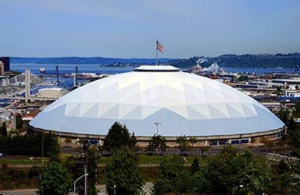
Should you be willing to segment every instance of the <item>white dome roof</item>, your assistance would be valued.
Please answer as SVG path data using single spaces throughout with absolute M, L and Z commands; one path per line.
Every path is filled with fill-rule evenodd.
M 192 136 L 230 135 L 261 132 L 273 130 L 284 127 L 284 125 L 275 115 L 262 105 L 253 99 L 231 87 L 214 80 L 188 73 L 180 72 L 176 68 L 165 66 L 166 68 L 159 66 L 155 66 L 148 69 L 145 65 L 134 72 L 120 74 L 92 82 L 71 92 L 54 102 L 34 118 L 29 124 L 35 127 L 43 129 L 69 133 L 101 135 L 106 135 L 112 124 L 117 121 L 126 125 L 131 133 L 134 132 L 136 136 L 153 136 L 156 132 L 157 128 L 154 123 L 159 122 L 159 134 L 166 136 L 179 136 L 183 135 Z

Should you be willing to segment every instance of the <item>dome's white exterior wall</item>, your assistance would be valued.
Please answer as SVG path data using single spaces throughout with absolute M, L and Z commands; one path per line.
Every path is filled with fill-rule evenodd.
M 179 72 L 131 72 L 112 76 L 104 79 L 98 80 L 77 89 L 69 93 L 56 101 L 34 118 L 30 123 L 34 127 L 53 131 L 82 134 L 106 135 L 112 124 L 116 121 L 126 125 L 130 131 L 135 133 L 136 136 L 153 136 L 156 132 L 155 122 L 160 122 L 159 129 L 159 134 L 166 136 L 178 136 L 182 135 L 195 136 L 229 135 L 260 132 L 273 130 L 285 126 L 277 117 L 266 108 L 258 102 L 235 89 L 219 82 L 203 77 L 187 73 Z

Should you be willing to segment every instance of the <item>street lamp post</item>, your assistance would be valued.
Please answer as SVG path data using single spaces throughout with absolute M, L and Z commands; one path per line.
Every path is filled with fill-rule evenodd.
M 85 165 L 84 173 L 85 177 L 84 178 L 84 195 L 88 194 L 87 193 L 87 176 L 88 176 L 87 172 L 87 168 Z
M 157 137 L 158 135 L 158 126 L 163 123 L 157 122 L 153 123 L 157 126 Z
M 74 181 L 74 194 L 76 194 L 76 182 L 78 181 L 83 177 L 85 177 L 85 182 L 86 180 L 86 178 L 88 175 L 86 172 L 86 166 L 85 168 L 85 173 L 77 179 Z M 86 186 L 86 182 L 85 183 L 85 188 Z M 85 195 L 86 195 L 86 191 L 85 190 Z
M 114 195 L 116 195 L 116 185 L 112 186 L 114 187 Z
M 85 161 L 85 175 L 89 175 L 87 174 L 88 158 L 89 142 L 89 141 L 88 139 L 84 144 Z M 86 195 L 88 191 L 87 186 L 88 179 L 89 178 L 85 177 L 84 184 L 84 191 L 85 195 Z

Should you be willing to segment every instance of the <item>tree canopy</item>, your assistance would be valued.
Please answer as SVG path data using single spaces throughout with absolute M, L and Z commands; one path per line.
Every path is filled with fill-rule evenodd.
M 130 138 L 130 134 L 126 126 L 125 125 L 121 125 L 119 122 L 115 122 L 111 127 L 107 135 L 104 140 L 104 144 L 103 146 L 105 150 L 111 151 L 119 149 L 125 146 L 127 146 L 131 148 L 134 148 L 136 144 L 136 139 L 134 135 L 134 133 Z
M 213 187 L 211 191 L 216 194 L 221 193 L 234 193 L 241 190 L 238 186 L 243 186 L 242 190 L 246 192 L 250 192 L 256 194 L 261 194 L 267 187 L 270 181 L 270 177 L 268 167 L 257 162 L 249 151 L 245 151 L 244 153 L 239 153 L 239 150 L 237 148 L 230 146 L 225 146 L 219 154 L 209 160 L 207 164 L 208 179 Z
M 66 168 L 63 167 L 60 163 L 54 162 L 52 163 L 48 163 L 47 166 L 42 169 L 42 171 L 37 193 L 41 195 L 65 195 L 69 194 L 69 190 L 72 186 L 72 182 L 70 178 Z
M 105 169 L 106 177 L 106 188 L 109 195 L 112 195 L 114 192 L 114 186 L 116 186 L 116 194 L 129 195 L 137 194 L 142 188 L 144 183 L 143 182 L 141 174 L 138 167 L 139 166 L 138 161 L 138 155 L 132 150 L 127 147 L 123 147 L 122 149 L 114 152 L 112 156 L 112 162 L 108 163 Z
M 155 149 L 161 149 L 163 151 L 167 150 L 166 149 L 166 141 L 164 137 L 160 135 L 156 135 L 156 133 L 150 140 L 148 145 L 146 149 L 148 152 L 152 152 L 153 153 Z
M 0 128 L 0 137 L 7 137 L 7 131 L 6 122 L 2 122 L 2 126 Z
M 208 160 L 207 163 L 200 166 L 197 157 L 194 161 L 190 170 L 184 166 L 183 158 L 180 156 L 165 157 L 160 166 L 158 178 L 154 183 L 152 191 L 152 195 L 164 195 L 168 193 L 181 194 L 207 193 L 218 194 L 261 194 L 269 190 L 271 181 L 271 175 L 270 168 L 263 163 L 259 163 L 252 155 L 252 153 L 246 150 L 241 154 L 237 148 L 230 146 L 226 146 L 216 155 Z

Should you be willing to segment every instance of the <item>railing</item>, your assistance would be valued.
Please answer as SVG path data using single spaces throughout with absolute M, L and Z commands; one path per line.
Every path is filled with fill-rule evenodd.
M 279 162 L 282 160 L 286 162 L 295 162 L 300 161 L 300 159 L 295 157 L 291 157 L 283 155 L 272 153 L 267 153 L 266 155 L 266 159 L 270 161 L 274 161 Z

